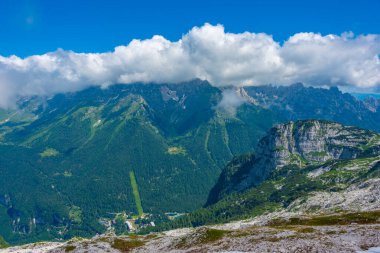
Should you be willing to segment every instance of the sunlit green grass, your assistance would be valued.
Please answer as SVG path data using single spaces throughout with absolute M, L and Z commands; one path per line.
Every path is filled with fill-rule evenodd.
M 139 216 L 142 216 L 143 214 L 143 210 L 141 202 L 140 193 L 139 195 L 138 187 L 134 172 L 132 171 L 129 172 L 131 184 L 134 197 L 137 211 Z

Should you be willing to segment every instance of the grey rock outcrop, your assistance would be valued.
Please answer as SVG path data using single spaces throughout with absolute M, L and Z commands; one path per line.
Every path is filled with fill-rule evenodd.
M 274 170 L 280 170 L 285 166 L 294 166 L 299 168 L 303 168 L 307 165 L 315 165 L 325 163 L 326 161 L 340 159 L 352 159 L 380 154 L 380 135 L 374 132 L 349 126 L 345 126 L 333 122 L 317 120 L 304 120 L 277 125 L 271 129 L 265 137 L 261 139 L 256 149 L 256 153 L 237 158 L 228 165 L 222 173 L 217 183 L 210 193 L 208 204 L 214 203 L 227 194 L 234 192 L 240 192 L 257 185 L 264 181 Z

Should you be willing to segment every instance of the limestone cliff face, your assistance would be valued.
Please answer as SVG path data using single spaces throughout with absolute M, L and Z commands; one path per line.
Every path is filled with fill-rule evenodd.
M 297 163 L 302 166 L 303 163 L 312 162 L 324 162 L 331 159 L 353 159 L 365 155 L 365 146 L 378 135 L 376 133 L 365 130 L 347 126 L 343 126 L 339 124 L 325 121 L 311 120 L 307 121 L 300 121 L 279 125 L 271 129 L 268 135 L 261 140 L 256 151 L 258 155 L 270 155 L 275 166 L 280 166 L 287 165 L 291 163 Z
M 210 193 L 208 204 L 214 203 L 227 194 L 234 192 L 239 192 L 263 182 L 274 170 L 281 170 L 282 167 L 292 165 L 301 168 L 307 165 L 320 164 L 329 160 L 344 159 L 352 159 L 380 154 L 380 137 L 377 133 L 361 129 L 355 127 L 345 126 L 332 122 L 316 120 L 307 120 L 294 122 L 278 125 L 271 129 L 265 137 L 261 139 L 257 147 L 255 154 L 236 158 L 224 169 L 217 183 Z

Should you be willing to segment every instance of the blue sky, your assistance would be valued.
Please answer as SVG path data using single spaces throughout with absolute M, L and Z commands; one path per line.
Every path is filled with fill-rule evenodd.
M 0 0 L 0 55 L 7 56 L 14 54 L 22 57 L 54 51 L 58 48 L 80 52 L 98 52 L 111 51 L 115 46 L 128 44 L 134 38 L 144 39 L 159 34 L 170 40 L 177 40 L 195 26 L 200 26 L 207 22 L 214 24 L 223 24 L 227 32 L 239 33 L 245 31 L 256 32 L 264 32 L 273 36 L 276 41 L 282 42 L 292 35 L 299 32 L 312 32 L 326 34 L 340 34 L 346 31 L 351 31 L 357 34 L 380 33 L 380 0 L 342 1 L 311 1 L 259 0 L 253 1 L 235 0 L 201 1 L 197 0 L 189 1 L 149 1 L 145 0 L 133 1 L 109 0 L 105 1 L 93 0 L 84 1 L 74 0 Z
M 76 91 L 92 86 L 106 87 L 116 83 L 176 83 L 198 78 L 208 81 L 215 86 L 287 85 L 298 82 L 317 87 L 339 86 L 343 90 L 362 93 L 380 92 L 380 0 L 312 1 L 259 0 L 173 1 L 62 0 L 0 0 L 0 107 L 8 108 L 13 106 L 18 97 L 39 95 L 48 96 L 63 92 Z

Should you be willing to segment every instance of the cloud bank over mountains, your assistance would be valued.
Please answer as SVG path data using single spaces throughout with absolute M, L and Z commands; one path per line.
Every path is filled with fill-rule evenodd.
M 126 46 L 117 46 L 113 52 L 99 53 L 78 53 L 61 49 L 42 55 L 35 55 L 23 59 L 16 56 L 4 57 L 0 56 L 0 107 L 12 106 L 18 96 L 49 95 L 61 92 L 76 91 L 93 85 L 104 87 L 115 83 L 154 82 L 180 82 L 196 78 L 205 79 L 215 86 L 237 85 L 235 86 L 273 84 L 283 85 L 299 82 L 315 86 L 338 85 L 360 90 L 375 90 L 380 88 L 380 35 L 363 35 L 355 36 L 351 33 L 324 36 L 314 33 L 297 33 L 282 43 L 273 40 L 272 36 L 264 33 L 227 33 L 222 25 L 205 24 L 201 27 L 194 27 L 178 41 L 172 42 L 159 35 L 147 40 L 133 40 Z

